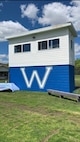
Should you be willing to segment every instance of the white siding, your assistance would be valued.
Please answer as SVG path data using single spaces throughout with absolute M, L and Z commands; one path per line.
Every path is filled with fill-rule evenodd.
M 60 65 L 69 64 L 73 64 L 73 61 L 71 61 L 69 51 L 70 51 L 69 48 L 69 33 L 67 29 L 68 28 L 63 29 L 65 28 L 62 29 L 51 31 L 40 33 L 40 34 L 38 33 L 34 35 L 25 36 L 23 37 L 13 39 L 15 40 L 10 41 L 9 50 L 9 65 L 10 67 L 23 66 L 35 66 L 52 65 Z M 60 46 L 59 48 L 44 50 L 40 50 L 39 52 L 38 47 L 38 42 L 44 40 L 55 39 L 58 38 L 60 39 Z M 31 52 L 18 53 L 14 53 L 14 45 L 22 44 L 26 44 L 24 43 L 31 43 Z M 33 36 L 35 36 L 35 39 L 33 39 Z

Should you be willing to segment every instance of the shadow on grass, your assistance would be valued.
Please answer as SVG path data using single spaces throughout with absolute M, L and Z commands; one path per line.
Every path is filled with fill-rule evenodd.
M 69 98 L 62 96 L 61 97 L 57 95 L 53 94 L 48 94 L 54 97 L 61 98 L 67 100 L 74 101 L 72 102 L 77 102 L 77 100 L 70 98 Z
M 78 89 L 80 89 L 80 86 L 75 86 L 75 90 Z

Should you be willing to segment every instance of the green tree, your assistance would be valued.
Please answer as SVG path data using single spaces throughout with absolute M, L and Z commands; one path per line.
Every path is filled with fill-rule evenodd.
M 76 59 L 78 60 L 75 60 L 75 73 L 76 75 L 80 75 L 80 59 Z

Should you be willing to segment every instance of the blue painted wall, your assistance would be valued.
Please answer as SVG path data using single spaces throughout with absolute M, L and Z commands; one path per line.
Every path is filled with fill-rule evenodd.
M 70 65 L 57 65 L 55 66 L 41 66 L 25 67 L 11 67 L 9 68 L 9 72 L 10 82 L 12 82 L 16 84 L 20 89 L 21 90 L 39 91 L 47 91 L 47 89 L 53 89 L 63 91 L 69 92 L 73 92 L 74 88 L 74 67 Z

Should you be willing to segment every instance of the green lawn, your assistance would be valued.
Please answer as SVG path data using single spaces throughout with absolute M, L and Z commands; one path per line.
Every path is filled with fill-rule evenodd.
M 4 92 L 0 92 L 0 142 L 80 142 L 80 103 L 78 102 L 68 100 L 64 99 L 56 98 L 58 97 L 51 96 L 46 93 L 32 92 L 22 91 L 18 91 L 13 93 Z

